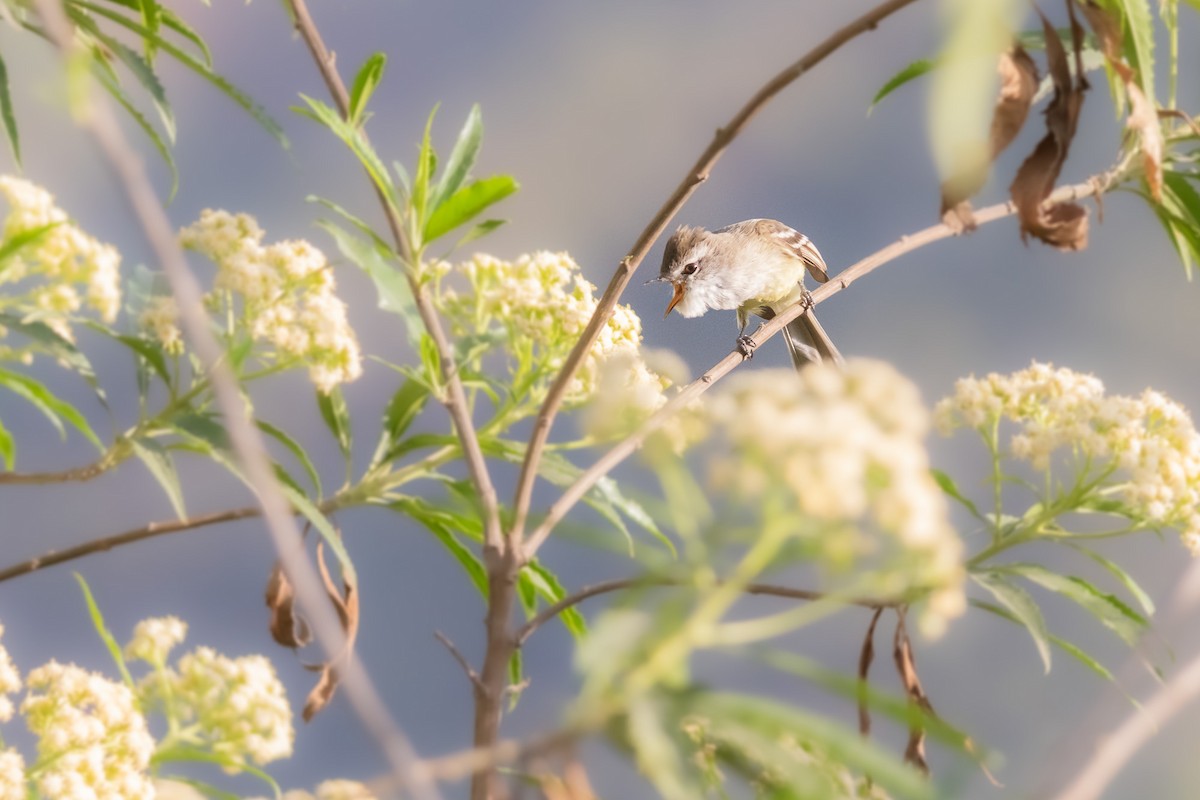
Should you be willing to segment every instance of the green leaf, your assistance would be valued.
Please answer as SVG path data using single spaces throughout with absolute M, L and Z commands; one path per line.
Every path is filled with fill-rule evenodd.
M 987 521 L 983 515 L 972 501 L 962 493 L 950 476 L 942 470 L 931 469 L 932 475 L 943 492 L 961 504 L 970 512 L 972 516 L 981 521 Z
M 427 227 L 426 222 L 428 210 L 427 202 L 430 190 L 430 182 L 435 171 L 437 160 L 436 153 L 431 143 L 431 131 L 433 122 L 438 109 L 436 104 L 428 117 L 421 144 L 418 153 L 418 161 L 412 187 L 412 207 L 417 219 L 423 230 Z
M 94 628 L 109 652 L 122 677 L 123 681 L 128 687 L 133 688 L 134 683 L 126 665 L 122 649 L 106 625 L 101 611 L 86 581 L 77 571 L 74 575 L 81 588 L 89 613 Z
M 455 244 L 456 248 L 481 238 L 491 233 L 507 222 L 507 220 L 499 219 L 489 219 L 475 225 Z
M 970 576 L 978 584 L 992 594 L 1011 615 L 1014 620 L 1026 628 L 1033 640 L 1043 664 L 1045 673 L 1049 673 L 1051 668 L 1051 658 L 1049 640 L 1050 635 L 1038 605 L 1025 590 L 1009 581 L 1006 576 L 991 571 L 982 573 L 974 573 Z
M 386 55 L 380 52 L 376 52 L 369 56 L 358 72 L 353 83 L 349 99 L 349 124 L 359 126 L 364 122 L 363 115 L 371 97 L 381 80 L 386 66 Z
M 408 279 L 394 256 L 384 254 L 377 248 L 328 221 L 320 221 L 316 223 L 331 235 L 342 255 L 368 274 L 374 283 L 379 297 L 379 307 L 383 310 L 399 315 L 404 322 L 409 341 L 416 341 L 425 329 L 417 311 Z
M 792 769 L 789 777 L 793 783 L 810 782 L 812 778 L 805 774 L 808 770 L 808 759 L 798 757 L 780 746 L 780 739 L 785 735 L 817 747 L 833 761 L 844 765 L 859 775 L 867 775 L 895 798 L 926 800 L 935 796 L 935 787 L 914 769 L 880 747 L 844 725 L 812 713 L 788 706 L 775 700 L 740 694 L 704 692 L 690 697 L 688 704 L 694 714 L 708 720 L 712 733 L 724 741 L 738 741 L 747 745 L 744 749 L 752 754 L 761 747 L 778 749 L 783 752 L 767 757 L 766 766 Z
M 5 469 L 10 471 L 14 468 L 16 451 L 15 442 L 12 435 L 0 419 L 0 457 L 3 457 L 5 464 Z
M 42 384 L 32 378 L 0 368 L 0 384 L 29 402 L 36 408 L 54 425 L 61 435 L 65 438 L 64 420 L 81 433 L 102 452 L 106 449 L 83 416 L 75 407 L 57 397 Z
M 1116 578 L 1126 588 L 1139 604 L 1147 615 L 1153 615 L 1155 611 L 1155 606 L 1151 598 L 1133 578 L 1119 565 L 1090 548 L 1069 541 L 1065 543 L 1082 553 L 1101 566 Z
M 301 98 L 309 108 L 293 107 L 293 111 L 325 126 L 341 140 L 358 159 L 393 210 L 402 214 L 403 208 L 387 170 L 374 149 L 367 140 L 361 129 L 347 122 L 335 108 L 302 94 Z
M 346 463 L 350 464 L 352 442 L 351 421 L 342 390 L 336 387 L 327 394 L 318 391 L 316 395 L 319 410 L 322 418 L 337 443 Z
M 429 397 L 428 387 L 417 381 L 409 379 L 404 382 L 393 395 L 384 411 L 381 435 L 371 463 L 371 467 L 392 460 L 391 451 L 401 440 L 411 424 L 420 413 Z
M 520 187 L 513 177 L 505 175 L 499 175 L 475 181 L 460 189 L 446 199 L 429 217 L 424 230 L 424 242 L 431 242 L 474 218 L 485 209 L 515 192 Z
M 313 463 L 307 453 L 297 441 L 281 429 L 259 418 L 256 422 L 258 429 L 278 442 L 290 452 L 303 468 L 317 496 L 320 497 L 322 491 L 319 476 Z
M 1072 600 L 1090 613 L 1132 647 L 1148 626 L 1147 620 L 1113 595 L 1101 592 L 1082 578 L 1061 575 L 1035 564 L 1017 563 L 995 568 L 997 572 L 1001 571 L 1017 575 Z
M 167 494 L 178 519 L 183 520 L 187 517 L 183 493 L 177 470 L 170 452 L 157 442 L 150 438 L 130 439 L 135 454 Z
M 1115 676 L 1097 660 L 1075 645 L 1053 634 L 1049 634 L 1048 638 L 1050 642 L 1108 681 L 1116 682 Z M 1024 625 L 1011 612 L 1004 608 L 981 600 L 970 599 L 971 605 L 994 614 L 1015 624 Z
M 464 528 L 451 512 L 431 505 L 422 499 L 414 497 L 404 497 L 390 503 L 388 507 L 417 521 L 432 533 L 464 570 L 473 585 L 485 601 L 488 595 L 487 575 L 485 566 L 475 552 L 459 540 L 458 534 L 464 532 Z
M 171 376 L 161 347 L 154 342 L 135 336 L 119 334 L 103 325 L 93 324 L 90 328 L 105 335 L 129 349 L 136 356 L 150 366 L 153 371 L 158 375 L 166 386 L 172 386 Z
M 520 574 L 521 580 L 527 580 L 538 596 L 546 600 L 548 604 L 553 604 L 563 599 L 566 595 L 566 590 L 553 572 L 535 560 L 526 565 Z M 574 638 L 581 639 L 587 632 L 586 621 L 576 607 L 570 607 L 558 614 L 559 619 Z
M 435 210 L 440 206 L 445 199 L 455 194 L 468 177 L 476 162 L 481 145 L 483 131 L 482 126 L 481 110 L 478 104 L 474 104 L 471 109 L 442 172 L 439 182 L 433 192 L 430 202 L 430 207 Z
M 938 62 L 933 59 L 919 59 L 906 66 L 884 83 L 872 100 L 868 108 L 868 115 L 886 97 L 900 87 L 930 72 L 938 66 Z
M 52 230 L 62 224 L 61 222 L 54 222 L 35 227 L 15 234 L 5 239 L 0 247 L 0 273 L 3 272 L 5 262 L 25 247 L 35 244 L 40 241 Z
M 28 338 L 34 349 L 53 358 L 61 365 L 70 369 L 82 377 L 93 390 L 101 403 L 107 407 L 107 398 L 99 383 L 91 363 L 73 342 L 48 325 L 38 320 L 23 319 L 10 314 L 0 313 L 0 326 L 11 332 L 16 332 Z M 98 323 L 92 323 L 89 327 L 96 326 L 103 327 Z
M 239 758 L 230 755 L 215 753 L 186 744 L 176 744 L 176 745 L 158 750 L 153 754 L 152 763 L 157 764 L 169 762 L 193 762 L 217 765 L 230 774 L 238 774 L 244 772 L 262 781 L 270 787 L 276 800 L 282 800 L 283 795 L 281 789 L 271 776 L 259 768 Z
M 77 0 L 73 4 L 126 28 L 170 55 L 181 64 L 202 77 L 251 115 L 260 126 L 270 134 L 286 149 L 289 145 L 281 127 L 257 103 L 222 76 L 211 70 L 210 64 L 198 60 L 193 56 L 140 24 L 88 0 Z
M 177 192 L 179 181 L 179 172 L 170 149 L 157 130 L 135 105 L 129 99 L 118 83 L 111 77 L 100 72 L 98 79 L 100 84 L 125 111 L 152 144 L 169 171 L 171 183 L 168 193 L 168 203 L 172 200 Z
M 2 57 L 0 57 L 0 113 L 7 136 L 15 165 L 21 167 L 20 141 L 16 118 L 11 96 L 6 65 Z
M 1154 84 L 1154 21 L 1148 0 L 1115 0 L 1120 9 L 1125 34 L 1124 49 L 1126 59 L 1136 72 L 1138 81 L 1146 97 L 1152 108 L 1156 107 Z M 1109 0 L 1108 5 L 1112 4 L 1114 0 Z

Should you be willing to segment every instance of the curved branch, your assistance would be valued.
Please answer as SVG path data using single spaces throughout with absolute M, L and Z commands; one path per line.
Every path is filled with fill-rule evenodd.
M 564 363 L 538 413 L 522 466 L 514 501 L 514 530 L 519 537 L 526 524 L 539 462 L 553 422 L 568 388 L 637 268 L 670 221 L 709 174 L 726 149 L 753 117 L 777 94 L 846 43 L 861 34 L 876 28 L 879 22 L 916 0 L 888 0 L 838 30 L 760 88 L 723 128 L 718 129 L 713 139 L 682 181 L 639 236 L 630 252 L 620 263 L 584 332 Z
M 522 556 L 527 560 L 532 558 L 557 524 L 598 481 L 643 444 L 649 436 L 672 416 L 693 401 L 745 360 L 740 350 L 734 350 L 673 397 L 635 431 L 613 447 L 584 472 L 550 507 L 545 517 L 526 542 Z M 859 261 L 812 292 L 810 296 L 814 306 L 846 288 L 859 278 L 907 253 L 959 233 L 945 224 L 938 224 L 906 236 Z M 1114 184 L 1116 173 L 1111 171 L 1083 183 L 1061 188 L 1046 200 L 1047 205 L 1103 194 Z M 758 328 L 750 338 L 759 347 L 805 311 L 803 303 L 797 303 Z M 1017 210 L 1010 201 L 985 208 L 976 213 L 976 224 L 983 225 L 1014 214 Z
M 59 550 L 52 550 L 42 555 L 0 570 L 0 583 L 44 568 L 84 557 L 94 553 L 106 551 L 122 545 L 167 534 L 186 531 L 215 524 L 259 516 L 261 512 L 260 506 L 250 506 L 185 519 L 151 523 L 145 526 Z
M 55 483 L 86 482 L 98 477 L 119 464 L 121 460 L 112 458 L 110 454 L 106 453 L 94 462 L 83 466 L 55 472 L 22 473 L 18 472 L 0 472 L 0 485 L 43 485 Z
M 644 577 L 611 580 L 588 586 L 545 608 L 518 630 L 513 639 L 518 649 L 537 629 L 563 612 L 586 600 L 596 596 L 636 587 L 666 587 L 686 585 L 686 580 L 667 577 L 643 576 Z M 749 595 L 768 596 L 814 601 L 826 598 L 826 593 L 772 584 L 754 582 L 743 586 L 742 592 Z M 845 600 L 846 604 L 875 609 L 898 607 L 909 601 L 865 598 L 850 598 Z

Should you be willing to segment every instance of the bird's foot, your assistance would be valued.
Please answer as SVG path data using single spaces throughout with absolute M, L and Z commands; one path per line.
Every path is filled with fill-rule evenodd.
M 802 287 L 802 293 L 799 302 L 803 310 L 807 311 L 815 306 L 815 302 L 812 293 L 807 289 Z
M 751 336 L 742 333 L 737 340 L 737 348 L 739 352 L 744 358 L 748 360 L 752 358 L 757 345 Z

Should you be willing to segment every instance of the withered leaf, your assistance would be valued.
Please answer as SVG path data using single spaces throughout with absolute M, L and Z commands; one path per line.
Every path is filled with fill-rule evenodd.
M 858 668 L 859 685 L 857 694 L 859 726 L 860 734 L 865 737 L 870 736 L 871 720 L 867 704 L 867 684 L 869 671 L 874 659 L 874 636 L 877 624 L 884 610 L 882 606 L 875 610 L 867 629 L 860 653 Z
M 335 694 L 339 681 L 337 667 L 342 664 L 351 656 L 359 625 L 360 617 L 358 595 L 352 580 L 343 573 L 343 586 L 340 590 L 331 577 L 325 560 L 323 544 L 317 543 L 317 561 L 320 574 L 328 596 L 337 612 L 345 633 L 345 640 L 342 651 L 319 667 L 321 674 L 317 683 L 308 695 L 302 714 L 303 721 L 308 722 L 327 705 Z
M 1076 250 L 1086 247 L 1088 230 L 1088 210 L 1077 203 L 1060 203 L 1048 208 L 1042 205 L 1052 191 L 1065 161 L 1076 130 L 1085 92 L 1088 85 L 1081 69 L 1077 69 L 1073 80 L 1066 52 L 1058 34 L 1043 14 L 1038 10 L 1043 26 L 1048 66 L 1054 89 L 1054 95 L 1045 112 L 1047 133 L 1020 167 L 1010 188 L 1010 193 L 1016 208 L 1023 240 L 1029 234 L 1059 249 Z M 1082 31 L 1072 12 L 1071 23 L 1076 49 L 1077 67 L 1082 39 Z M 1068 7 L 1073 9 L 1073 2 L 1068 1 Z
M 296 612 L 294 588 L 284 572 L 280 562 L 276 561 L 269 578 L 265 595 L 266 604 L 270 611 L 269 630 L 273 639 L 280 645 L 294 649 L 307 645 L 312 639 L 311 631 L 305 619 Z
M 1087 0 L 1080 5 L 1110 65 L 1123 81 L 1129 100 L 1129 112 L 1126 123 L 1127 128 L 1138 136 L 1142 156 L 1144 175 L 1152 198 L 1157 202 L 1161 202 L 1162 181 L 1162 163 L 1165 144 L 1156 108 L 1138 84 L 1133 70 L 1122 58 L 1123 36 L 1119 22 L 1114 15 L 1091 0 Z
M 987 163 L 973 163 L 950 177 L 941 186 L 942 198 L 941 217 L 943 222 L 957 232 L 972 230 L 977 226 L 969 199 L 981 189 L 987 178 L 990 164 L 1015 138 L 1024 124 L 1039 83 L 1037 67 L 1026 51 L 1015 42 L 998 60 L 997 69 L 1000 79 L 1000 88 L 994 108 L 989 137 Z
M 893 649 L 894 661 L 909 702 L 932 716 L 936 716 L 931 703 L 924 691 L 917 673 L 910 640 L 905 623 L 905 610 L 897 608 L 897 625 L 894 636 Z M 925 728 L 914 724 L 910 729 L 904 757 L 905 761 L 912 764 L 925 774 L 929 774 L 929 767 L 925 755 Z

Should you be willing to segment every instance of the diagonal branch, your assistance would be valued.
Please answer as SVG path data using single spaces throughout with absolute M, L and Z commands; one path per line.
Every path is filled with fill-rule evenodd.
M 546 515 L 524 544 L 523 559 L 531 559 L 555 527 L 597 482 L 642 445 L 651 434 L 745 360 L 740 350 L 734 350 L 674 396 L 635 431 L 613 447 L 577 478 L 550 507 Z M 859 261 L 812 292 L 810 296 L 814 305 L 849 287 L 856 280 L 903 255 L 937 241 L 957 235 L 957 231 L 944 224 L 938 224 L 906 236 Z M 1116 173 L 1110 171 L 1087 182 L 1060 188 L 1046 200 L 1047 205 L 1090 196 L 1099 197 L 1115 183 Z M 750 338 L 759 347 L 805 311 L 804 303 L 797 303 L 758 328 Z M 976 215 L 977 225 L 983 225 L 1014 214 L 1017 210 L 1010 201 L 981 209 Z
M 640 235 L 629 254 L 621 261 L 584 332 L 564 363 L 538 413 L 522 466 L 514 501 L 514 535 L 520 538 L 526 524 L 539 462 L 554 420 L 569 386 L 609 318 L 633 274 L 670 221 L 694 192 L 708 177 L 719 158 L 752 118 L 777 94 L 853 38 L 877 27 L 878 23 L 916 0 L 887 0 L 837 31 L 760 88 L 723 128 L 718 129 L 712 141 Z M 526 559 L 532 556 L 531 550 L 523 554 Z
M 485 523 L 485 559 L 489 551 L 500 554 L 505 548 L 500 520 L 497 494 L 489 473 L 474 425 L 452 347 L 426 289 L 414 276 L 412 269 L 404 271 L 420 317 L 437 350 L 447 394 L 442 400 L 450 416 L 463 447 L 464 458 L 472 481 L 479 495 Z M 343 118 L 348 118 L 349 95 L 336 67 L 335 56 L 327 49 L 304 0 L 285 0 L 294 13 L 295 27 L 307 45 L 322 77 Z M 371 182 L 387 220 L 399 257 L 406 264 L 413 266 L 414 253 L 400 217 L 373 180 Z

